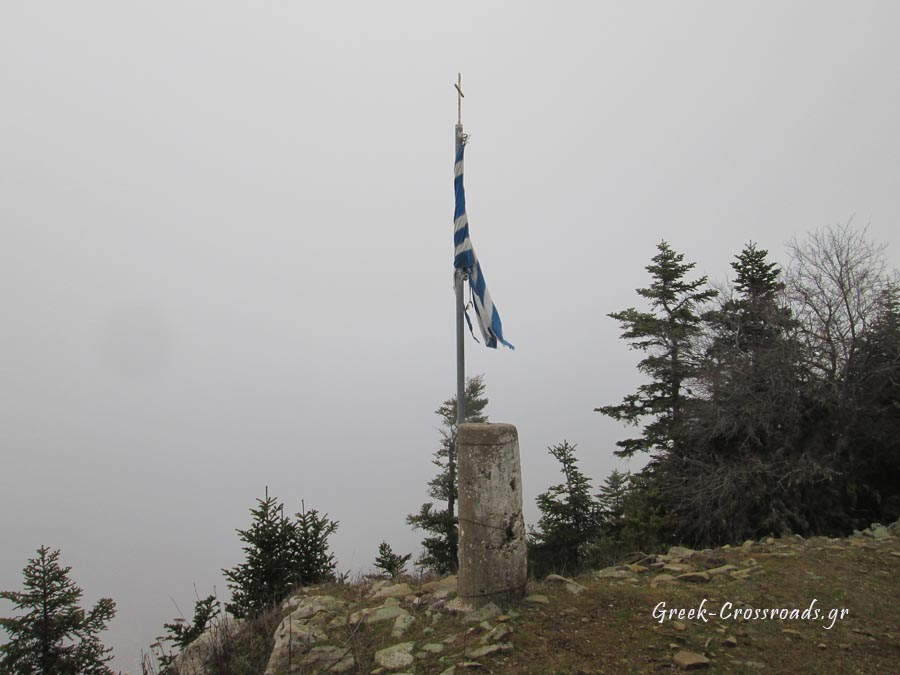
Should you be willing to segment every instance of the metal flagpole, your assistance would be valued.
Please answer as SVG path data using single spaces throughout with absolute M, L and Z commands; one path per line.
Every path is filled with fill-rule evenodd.
M 465 418 L 465 377 L 464 354 L 464 313 L 463 286 L 465 274 L 458 269 L 455 274 L 456 320 L 457 381 L 457 425 L 462 424 Z
M 454 275 L 456 311 L 456 344 L 457 366 L 457 414 L 456 419 L 457 427 L 465 421 L 465 386 L 464 341 L 464 311 L 463 286 L 466 276 L 464 270 L 456 269 Z M 464 96 L 461 87 L 461 74 L 458 73 L 458 80 L 455 85 L 458 101 L 458 121 L 455 129 L 456 133 L 455 141 L 458 146 L 462 141 L 463 128 L 461 121 L 461 100 Z

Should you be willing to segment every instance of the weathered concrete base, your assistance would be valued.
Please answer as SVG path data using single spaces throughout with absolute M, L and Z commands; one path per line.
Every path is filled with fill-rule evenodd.
M 475 608 L 492 601 L 500 606 L 524 596 L 527 579 L 527 558 L 522 499 L 521 470 L 516 426 L 508 424 L 461 424 L 457 435 L 459 491 L 459 556 L 458 597 Z

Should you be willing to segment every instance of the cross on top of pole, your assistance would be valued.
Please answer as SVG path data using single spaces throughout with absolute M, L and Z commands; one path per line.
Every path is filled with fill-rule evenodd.
M 463 92 L 461 88 L 461 73 L 458 73 L 458 79 L 454 86 L 457 91 L 458 105 L 458 126 L 462 126 L 461 123 L 461 101 L 464 96 Z

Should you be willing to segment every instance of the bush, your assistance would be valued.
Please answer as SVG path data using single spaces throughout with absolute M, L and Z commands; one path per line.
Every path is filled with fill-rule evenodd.
M 379 547 L 379 552 L 375 562 L 375 567 L 384 571 L 390 578 L 395 579 L 404 573 L 406 564 L 411 559 L 411 554 L 401 555 L 395 554 L 390 546 L 387 542 L 382 542 Z
M 167 634 L 157 637 L 157 641 L 154 646 L 156 655 L 160 665 L 165 666 L 171 665 L 181 651 L 200 636 L 220 613 L 220 605 L 215 595 L 210 595 L 203 599 L 198 599 L 195 605 L 193 619 L 189 625 L 182 616 L 175 618 L 172 622 L 163 624 Z M 162 645 L 167 642 L 177 649 L 177 651 L 167 651 Z

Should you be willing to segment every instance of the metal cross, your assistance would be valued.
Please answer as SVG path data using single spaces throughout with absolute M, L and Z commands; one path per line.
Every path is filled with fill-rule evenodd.
M 458 81 L 453 85 L 457 91 L 458 95 L 458 125 L 461 126 L 461 99 L 464 98 L 464 95 L 461 88 L 461 73 L 458 73 Z

